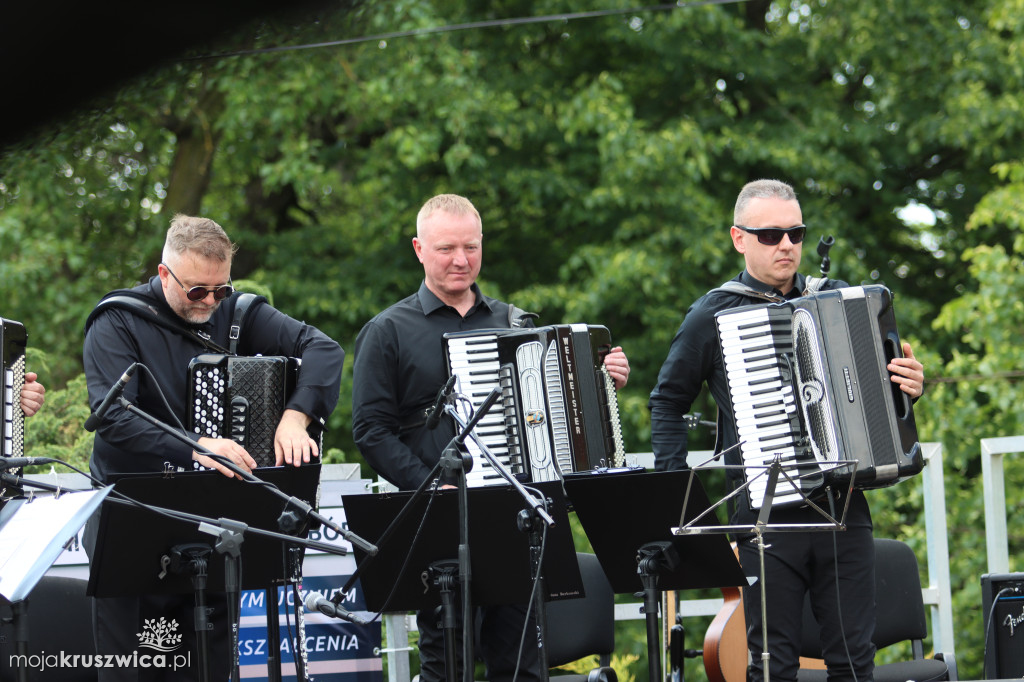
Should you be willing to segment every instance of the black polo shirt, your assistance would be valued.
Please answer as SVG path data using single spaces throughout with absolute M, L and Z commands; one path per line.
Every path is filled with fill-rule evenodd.
M 465 316 L 442 302 L 423 282 L 416 293 L 382 311 L 364 326 L 356 339 L 353 384 L 353 435 L 360 452 L 378 474 L 402 489 L 415 489 L 426 479 L 440 458 L 441 452 L 455 434 L 454 423 L 444 418 L 436 429 L 428 430 L 423 423 L 423 414 L 450 376 L 445 362 L 443 335 L 450 332 L 511 328 L 510 305 L 483 295 L 477 285 L 472 285 L 477 300 Z

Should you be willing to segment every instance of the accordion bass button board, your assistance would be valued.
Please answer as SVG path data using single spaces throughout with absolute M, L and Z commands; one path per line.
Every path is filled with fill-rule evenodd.
M 189 430 L 202 436 L 214 438 L 229 438 L 243 446 L 261 467 L 275 466 L 274 437 L 286 403 L 296 385 L 299 363 L 298 359 L 279 356 L 235 356 L 215 354 L 204 354 L 193 359 L 189 365 Z
M 740 445 L 741 460 L 749 479 L 751 504 L 757 509 L 765 493 L 763 469 L 777 458 L 795 483 L 780 478 L 773 503 L 778 506 L 802 503 L 804 495 L 814 494 L 825 486 L 848 483 L 853 466 L 835 466 L 856 461 L 853 486 L 864 489 L 888 486 L 922 471 L 923 461 L 911 401 L 890 378 L 887 365 L 893 358 L 902 356 L 891 292 L 882 285 L 869 285 L 824 291 L 785 302 L 736 308 L 716 313 L 716 323 Z

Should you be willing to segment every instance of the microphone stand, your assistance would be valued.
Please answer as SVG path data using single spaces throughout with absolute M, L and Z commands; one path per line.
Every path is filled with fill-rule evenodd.
M 535 514 L 549 526 L 554 525 L 554 520 L 537 500 L 501 464 L 472 431 L 476 425 L 486 414 L 501 393 L 495 388 L 467 423 L 449 402 L 445 404 L 444 411 L 453 417 L 461 431 L 444 449 L 441 457 L 377 540 L 378 545 L 384 546 L 442 470 L 456 472 L 459 489 L 460 541 L 457 562 L 446 561 L 436 562 L 428 570 L 441 593 L 443 611 L 447 613 L 443 622 L 450 636 L 446 638 L 446 682 L 457 682 L 457 660 L 454 641 L 455 619 L 451 594 L 455 580 L 461 580 L 463 589 L 464 676 L 468 682 L 472 682 L 473 643 L 472 612 L 469 589 L 471 573 L 468 546 L 468 494 L 466 490 L 465 474 L 472 469 L 473 459 L 467 452 L 460 452 L 467 437 L 472 438 L 492 465 L 526 500 Z M 332 599 L 337 605 L 349 591 L 367 567 L 372 565 L 372 555 L 361 561 L 346 583 Z M 546 661 L 541 667 L 543 675 L 547 675 Z M 543 661 L 546 650 L 539 649 Z
M 457 682 L 457 658 L 455 654 L 455 634 L 456 623 L 452 597 L 452 582 L 459 581 L 462 601 L 463 631 L 463 677 L 465 682 L 471 682 L 475 679 L 474 670 L 474 624 L 471 585 L 472 580 L 469 541 L 468 484 L 465 476 L 472 468 L 472 457 L 464 449 L 465 439 L 498 399 L 500 392 L 496 387 L 488 395 L 466 424 L 457 418 L 461 430 L 444 449 L 438 464 L 442 472 L 455 476 L 458 491 L 459 537 L 456 571 L 458 576 L 453 576 L 450 562 L 441 562 L 441 566 L 431 566 L 440 572 L 439 578 L 441 587 L 443 628 L 446 632 L 446 677 L 448 682 Z M 457 416 L 451 404 L 446 402 L 444 408 L 447 413 Z
M 194 450 L 211 458 L 224 466 L 246 482 L 255 483 L 275 495 L 285 503 L 286 507 L 294 508 L 301 518 L 307 518 L 331 529 L 369 555 L 375 555 L 378 551 L 377 546 L 367 541 L 313 509 L 311 505 L 293 496 L 288 495 L 273 485 L 263 481 L 227 458 L 212 452 L 187 436 L 132 404 L 122 394 L 116 398 L 122 408 L 188 445 Z M 217 550 L 225 554 L 226 587 L 237 585 L 237 556 L 233 540 L 223 538 L 217 544 Z M 238 663 L 237 642 L 232 643 L 232 682 L 238 682 Z M 237 607 L 234 614 L 235 620 L 230 624 L 233 636 L 237 637 Z M 197 627 L 197 637 L 202 641 L 206 634 Z M 281 536 L 289 538 L 285 543 L 295 543 L 293 536 Z M 273 620 L 276 625 L 277 614 L 273 613 Z M 200 619 L 197 605 L 197 624 Z M 272 618 L 268 611 L 268 625 Z M 228 594 L 229 605 L 232 599 Z M 298 659 L 296 665 L 298 671 L 299 665 Z M 276 591 L 273 595 L 276 601 Z
M 537 642 L 540 665 L 539 676 L 540 682 L 547 682 L 549 678 L 545 643 L 546 619 L 545 601 L 547 596 L 541 563 L 544 529 L 554 525 L 555 521 L 544 508 L 544 501 L 536 498 L 512 475 L 473 431 L 476 424 L 489 410 L 500 394 L 499 389 L 494 388 L 467 423 L 454 405 L 448 404 L 445 408 L 462 430 L 448 447 L 464 449 L 466 437 L 471 438 L 495 471 L 513 487 L 524 500 L 529 508 L 521 511 L 517 519 L 517 526 L 521 531 L 529 533 L 530 545 L 531 574 L 537 591 L 540 595 L 536 605 L 536 613 L 538 634 Z M 460 565 L 464 547 L 466 556 L 465 563 L 468 572 L 468 509 L 464 508 L 463 499 L 466 495 L 465 473 L 471 469 L 472 461 L 470 457 L 470 466 L 465 468 L 459 479 L 460 489 Z M 466 625 L 468 621 L 464 620 L 464 649 L 472 655 L 472 633 L 466 633 Z M 464 615 L 469 599 L 469 580 L 463 582 L 463 603 Z M 464 657 L 464 661 L 472 661 L 470 657 Z M 467 676 L 466 682 L 472 682 L 472 678 Z M 461 536 L 465 526 L 465 537 Z
M 308 503 L 293 496 L 289 496 L 272 484 L 268 484 L 236 464 L 228 458 L 212 452 L 182 433 L 135 406 L 122 396 L 117 399 L 123 409 L 141 418 L 190 446 L 196 451 L 218 462 L 246 481 L 258 484 L 269 491 L 305 517 L 332 529 L 345 539 L 371 556 L 376 554 L 378 550 L 376 546 L 341 526 L 315 510 Z
M 839 460 L 829 463 L 819 463 L 819 472 L 812 474 L 799 474 L 791 477 L 782 463 L 780 455 L 776 454 L 768 465 L 723 465 L 724 469 L 737 469 L 746 473 L 748 469 L 759 471 L 722 499 L 690 521 L 684 523 L 684 518 L 680 519 L 680 526 L 672 529 L 675 535 L 699 534 L 703 532 L 720 533 L 727 532 L 732 533 L 749 532 L 755 535 L 759 561 L 759 580 L 762 626 L 762 674 L 765 682 L 770 682 L 770 663 L 771 657 L 768 646 L 767 619 L 767 593 L 765 577 L 765 532 L 780 532 L 833 531 L 846 529 L 845 522 L 858 464 L 856 460 Z M 712 513 L 723 503 L 749 489 L 752 481 L 766 476 L 766 487 L 757 519 L 752 525 L 698 526 L 699 521 Z M 838 469 L 846 469 L 850 471 L 845 505 L 838 519 L 813 502 L 801 488 L 798 481 L 814 475 L 825 474 Z M 769 519 L 778 486 L 783 481 L 801 497 L 801 501 L 819 514 L 826 522 L 813 524 L 793 523 L 771 524 Z M 691 470 L 684 498 L 683 515 L 687 508 L 696 469 Z

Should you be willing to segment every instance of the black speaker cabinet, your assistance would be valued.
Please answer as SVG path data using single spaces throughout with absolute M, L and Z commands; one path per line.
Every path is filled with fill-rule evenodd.
M 986 574 L 981 576 L 984 630 L 987 640 L 987 652 L 985 658 L 985 679 L 1024 678 L 1024 573 Z

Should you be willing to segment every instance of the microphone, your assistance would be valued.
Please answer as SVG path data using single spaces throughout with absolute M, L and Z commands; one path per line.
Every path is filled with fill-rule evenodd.
M 425 427 L 429 430 L 435 429 L 438 425 L 441 417 L 443 413 L 443 409 L 448 400 L 454 386 L 457 376 L 453 374 L 448 380 L 444 387 L 439 391 L 434 403 L 427 414 Z
M 304 602 L 305 607 L 311 611 L 317 611 L 330 617 L 342 619 L 360 625 L 367 625 L 369 622 L 326 599 L 315 592 L 311 592 L 306 595 Z
M 51 458 L 41 457 L 0 457 L 0 470 L 12 468 L 19 468 L 27 466 L 44 464 L 49 463 L 54 463 L 58 461 Z
M 96 411 L 89 416 L 84 425 L 85 430 L 92 432 L 98 427 L 111 404 L 118 398 L 133 375 L 135 370 L 139 363 L 133 362 L 132 364 L 111 388 Z

